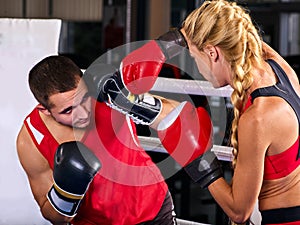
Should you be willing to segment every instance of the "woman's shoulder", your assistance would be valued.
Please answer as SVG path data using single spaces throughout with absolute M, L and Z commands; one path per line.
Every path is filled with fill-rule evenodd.
M 278 116 L 282 116 L 289 112 L 291 108 L 290 107 L 288 103 L 282 98 L 277 96 L 260 96 L 256 98 L 255 98 L 252 104 L 241 116 L 247 118 L 247 120 L 255 120 L 262 119 L 265 121 L 259 121 L 262 122 L 267 121 L 266 118 L 274 119 Z
M 283 99 L 279 97 L 275 96 L 269 96 L 267 97 L 262 97 L 256 98 L 251 106 L 245 113 L 241 116 L 239 124 L 239 128 L 249 132 L 257 133 L 270 141 L 270 143 L 278 140 L 281 143 L 280 139 L 287 134 L 290 134 L 292 140 L 284 140 L 288 142 L 293 142 L 295 138 L 293 136 L 298 136 L 298 126 L 297 119 L 296 115 L 293 110 L 287 102 Z
M 255 99 L 250 107 L 241 115 L 240 120 L 240 125 L 244 127 L 254 127 L 266 129 L 275 129 L 281 126 L 285 126 L 288 123 L 295 123 L 296 115 L 293 117 L 290 116 L 294 113 L 289 105 L 285 100 L 279 97 L 275 96 L 270 96 L 266 97 L 262 96 Z

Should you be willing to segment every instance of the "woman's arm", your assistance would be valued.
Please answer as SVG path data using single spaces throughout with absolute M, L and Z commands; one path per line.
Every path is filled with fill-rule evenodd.
M 220 179 L 213 183 L 208 188 L 212 195 L 228 216 L 235 222 L 241 223 L 246 221 L 251 215 L 259 195 L 263 180 L 264 162 L 265 149 L 267 149 L 268 142 L 267 139 L 263 139 L 265 136 L 265 132 L 263 132 L 263 124 L 261 124 L 260 120 L 252 114 L 247 112 L 240 119 L 238 130 L 239 144 L 239 148 L 236 165 L 231 184 L 227 184 L 224 179 Z

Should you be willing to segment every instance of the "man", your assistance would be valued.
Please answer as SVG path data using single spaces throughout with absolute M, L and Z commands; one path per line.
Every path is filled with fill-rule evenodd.
M 103 102 L 96 101 L 91 97 L 86 84 L 81 78 L 83 72 L 69 59 L 62 56 L 49 56 L 38 63 L 32 68 L 29 74 L 29 83 L 31 91 L 39 103 L 25 119 L 17 139 L 17 148 L 19 159 L 27 175 L 33 195 L 39 206 L 43 216 L 52 223 L 56 225 L 72 224 L 76 225 L 123 224 L 175 224 L 174 220 L 173 203 L 166 184 L 159 170 L 139 144 L 133 123 L 125 116 L 117 111 L 113 110 Z

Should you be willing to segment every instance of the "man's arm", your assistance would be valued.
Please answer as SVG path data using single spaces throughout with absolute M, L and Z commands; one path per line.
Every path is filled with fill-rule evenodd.
M 152 128 L 156 130 L 161 121 L 173 110 L 178 106 L 179 106 L 180 102 L 176 101 L 176 100 L 164 98 L 160 96 L 152 95 L 152 97 L 160 99 L 160 100 L 162 104 L 162 108 L 160 113 L 156 119 L 153 122 L 150 126 Z
M 18 136 L 17 141 L 17 150 L 19 159 L 21 164 L 27 175 L 29 181 L 30 187 L 34 197 L 40 208 L 42 214 L 44 218 L 50 221 L 55 225 L 67 225 L 72 219 L 72 217 L 63 216 L 56 211 L 51 205 L 47 199 L 47 194 L 52 186 L 54 181 L 53 180 L 53 172 L 49 166 L 48 163 L 38 150 L 32 141 L 29 135 L 25 126 L 23 125 Z

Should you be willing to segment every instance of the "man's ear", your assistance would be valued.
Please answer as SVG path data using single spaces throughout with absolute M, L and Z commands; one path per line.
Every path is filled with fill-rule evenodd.
M 216 47 L 211 45 L 207 45 L 204 49 L 204 53 L 205 51 L 207 55 L 211 58 L 212 62 L 216 62 L 219 58 L 219 53 L 217 48 Z
M 51 112 L 41 104 L 38 104 L 36 107 L 39 111 L 48 116 L 51 115 Z

